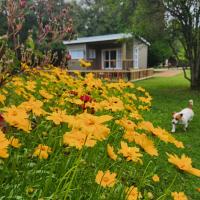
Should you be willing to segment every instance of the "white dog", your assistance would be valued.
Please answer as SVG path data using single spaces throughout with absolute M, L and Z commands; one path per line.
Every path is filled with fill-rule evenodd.
M 186 108 L 177 113 L 178 112 L 174 112 L 173 115 L 172 124 L 172 128 L 171 132 L 174 133 L 176 130 L 176 125 L 179 124 L 183 124 L 184 128 L 184 130 L 185 132 L 188 126 L 189 121 L 191 121 L 193 119 L 194 113 L 192 109 L 193 105 L 193 100 L 189 100 L 189 103 L 188 108 Z

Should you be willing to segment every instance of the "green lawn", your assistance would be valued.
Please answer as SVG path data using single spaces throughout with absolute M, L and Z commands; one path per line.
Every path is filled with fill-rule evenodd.
M 194 110 L 195 116 L 193 120 L 190 124 L 187 132 L 184 132 L 181 126 L 177 128 L 175 135 L 177 139 L 184 142 L 185 148 L 180 150 L 175 148 L 169 149 L 169 145 L 163 145 L 159 150 L 164 152 L 168 152 L 168 151 L 176 153 L 180 155 L 184 153 L 192 158 L 193 164 L 195 167 L 200 169 L 200 152 L 199 154 L 200 143 L 200 93 L 190 90 L 188 81 L 184 79 L 183 74 L 181 74 L 174 77 L 163 77 L 153 78 L 146 80 L 137 82 L 136 84 L 145 87 L 153 97 L 152 108 L 151 112 L 144 114 L 146 119 L 154 122 L 154 125 L 158 125 L 165 129 L 169 131 L 171 130 L 171 115 L 173 111 L 179 111 L 187 106 L 189 98 L 194 100 Z M 172 188 L 178 191 L 184 191 L 192 200 L 196 200 L 200 199 L 200 193 L 196 192 L 196 188 L 200 188 L 200 179 L 196 177 L 178 171 L 176 179 Z M 172 180 L 175 175 L 172 170 L 173 166 L 170 166 L 164 162 L 160 159 L 155 162 L 159 162 L 158 165 L 162 174 L 165 172 L 166 176 L 171 176 Z M 166 188 L 171 183 L 166 183 Z M 165 179 L 165 175 L 161 177 Z M 160 184 L 164 184 L 163 180 Z

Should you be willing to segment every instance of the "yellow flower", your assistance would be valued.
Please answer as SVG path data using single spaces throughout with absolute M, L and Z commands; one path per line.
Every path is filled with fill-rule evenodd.
M 16 127 L 16 128 L 24 130 L 24 131 L 29 133 L 31 129 L 31 123 L 28 119 L 28 115 L 26 111 L 27 110 L 22 109 L 21 107 L 17 107 L 12 105 L 11 107 L 5 108 L 4 109 L 5 113 L 4 111 L 3 116 L 6 122 L 7 122 L 12 126 Z
M 48 99 L 48 100 L 53 98 L 53 95 L 49 94 L 47 91 L 43 89 L 44 90 L 39 90 L 39 94 L 43 97 L 47 99 Z
M 150 110 L 149 106 L 147 106 L 139 105 L 138 109 L 141 110 L 148 110 L 146 111 Z
M 47 120 L 51 120 L 57 125 L 58 125 L 62 122 L 67 122 L 68 117 L 65 112 L 65 111 L 59 109 L 49 115 L 48 117 L 47 115 Z
M 138 98 L 139 100 L 144 103 L 150 104 L 152 99 L 151 98 L 139 97 Z
M 119 154 L 123 154 L 124 158 L 125 156 L 128 162 L 129 161 L 131 160 L 135 162 L 140 162 L 141 164 L 143 163 L 141 159 L 139 158 L 143 156 L 142 155 L 139 151 L 139 148 L 135 147 L 128 147 L 127 143 L 122 141 L 121 142 L 121 148 L 118 152 Z
M 83 60 L 85 59 L 81 59 L 79 60 L 81 67 L 86 67 L 84 68 L 91 67 L 91 63 L 87 61 Z
M 116 123 L 122 126 L 128 131 L 134 131 L 136 127 L 137 127 L 135 123 L 130 120 L 126 119 L 127 118 L 123 118 L 121 119 L 116 121 Z
M 134 131 L 135 132 L 129 131 L 127 131 L 123 136 L 123 138 L 129 141 L 130 142 L 134 142 L 139 145 L 140 145 L 140 147 L 144 149 L 149 155 L 154 156 L 158 156 L 158 154 L 157 150 L 154 145 L 153 141 L 152 141 L 149 139 L 148 138 L 145 134 L 140 134 Z
M 167 153 L 168 157 L 168 161 L 173 164 L 181 170 L 185 171 L 196 176 L 200 177 L 200 170 L 192 167 L 192 162 L 191 158 L 188 157 L 183 154 L 180 159 L 175 153 L 174 155 L 170 154 Z
M 108 99 L 100 102 L 101 107 L 106 110 L 110 110 L 114 112 L 122 110 L 124 110 L 124 105 L 123 103 L 119 98 L 115 97 L 109 97 Z
M 135 133 L 135 135 L 134 139 L 136 144 L 140 145 L 140 147 L 142 147 L 149 155 L 154 156 L 158 156 L 158 152 L 154 145 L 153 141 L 149 139 L 148 138 L 145 134 L 139 134 Z
M 96 140 L 98 140 L 102 141 L 102 140 L 106 139 L 106 138 L 110 132 L 110 129 L 106 127 L 103 123 L 111 120 L 114 117 L 107 115 L 99 116 L 95 116 L 85 112 L 79 115 L 73 116 L 68 116 L 66 120 L 66 121 L 69 125 L 69 127 L 76 129 L 86 130 L 86 131 L 90 132 L 91 136 L 92 134 Z
M 142 120 L 144 118 L 137 112 L 139 111 L 135 111 L 131 113 L 130 116 L 132 118 L 138 120 Z
M 36 82 L 34 81 L 27 81 L 25 88 L 29 91 L 34 92 L 35 92 Z
M 185 192 L 172 192 L 171 195 L 172 196 L 174 200 L 188 200 L 187 196 L 183 193 Z
M 116 182 L 116 178 L 117 174 L 116 173 L 112 173 L 108 170 L 104 173 L 103 171 L 99 170 L 96 176 L 96 180 L 95 178 L 96 183 L 100 185 L 105 188 L 106 187 L 112 187 L 114 186 Z
M 28 112 L 32 110 L 32 111 L 35 116 L 39 116 L 47 114 L 46 113 L 42 108 L 43 104 L 44 103 L 38 100 L 33 99 L 35 98 L 30 98 L 29 101 L 24 102 L 19 105 L 18 107 L 24 109 Z
M 132 187 L 128 188 L 125 190 L 126 194 L 126 199 L 129 200 L 137 200 L 142 197 L 141 196 L 140 192 L 139 192 L 137 187 L 131 186 Z
M 117 155 L 115 154 L 114 149 L 111 145 L 108 144 L 107 147 L 107 152 L 108 154 L 111 159 L 116 160 L 117 159 Z
M 3 105 L 5 103 L 3 102 L 7 99 L 6 98 L 4 95 L 0 94 L 0 101 Z
M 81 149 L 85 146 L 87 147 L 91 147 L 95 146 L 96 142 L 96 141 L 92 135 L 90 134 L 85 130 L 84 131 L 82 130 L 73 129 L 71 132 L 66 132 L 63 137 L 63 143 L 72 147 L 75 147 L 80 150 Z
M 0 157 L 3 158 L 8 158 L 9 156 L 7 149 L 9 145 L 9 140 L 6 139 L 5 134 L 3 134 L 3 133 L 0 129 Z
M 51 148 L 45 145 L 39 144 L 38 147 L 35 148 L 35 150 L 33 154 L 34 156 L 38 156 L 39 158 L 40 159 L 44 159 L 42 158 L 47 159 L 48 157 L 48 153 L 51 153 L 52 152 Z
M 173 144 L 178 148 L 184 148 L 184 147 L 183 143 L 177 140 L 169 133 L 165 130 L 160 128 L 161 127 L 155 128 L 151 122 L 147 121 L 144 121 L 138 124 L 138 129 L 142 129 L 147 131 L 153 134 L 159 138 L 161 140 L 167 143 L 168 143 L 168 142 Z
M 159 126 L 158 128 L 154 128 L 152 131 L 153 134 L 155 135 L 161 140 L 167 143 L 168 143 L 168 142 L 173 144 L 178 148 L 184 148 L 184 147 L 183 143 L 177 140 L 169 133 L 165 130 L 160 128 Z
M 15 148 L 20 148 L 21 146 L 21 144 L 17 138 L 15 138 L 12 136 L 9 140 L 11 146 L 13 146 Z
M 159 176 L 156 174 L 152 177 L 152 180 L 155 182 L 159 182 L 160 180 Z
M 141 129 L 151 132 L 153 132 L 154 128 L 153 124 L 151 122 L 147 121 L 142 121 L 142 122 L 138 124 L 138 128 Z
M 141 87 L 139 87 L 136 88 L 138 91 L 145 92 L 145 89 Z

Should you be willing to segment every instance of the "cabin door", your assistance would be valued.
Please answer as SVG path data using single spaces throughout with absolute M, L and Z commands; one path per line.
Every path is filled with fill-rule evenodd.
M 133 55 L 134 65 L 134 69 L 138 69 L 139 67 L 139 48 L 136 46 L 134 46 Z

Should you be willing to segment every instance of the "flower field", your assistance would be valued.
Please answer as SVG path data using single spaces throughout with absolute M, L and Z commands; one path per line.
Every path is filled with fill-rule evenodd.
M 25 73 L 15 77 L 0 89 L 0 124 L 1 128 L 0 135 L 0 200 L 9 199 L 38 199 L 42 200 L 51 199 L 89 199 L 93 200 L 100 199 L 126 199 L 130 200 L 145 199 L 169 199 L 182 200 L 191 199 L 182 191 L 174 191 L 173 186 L 177 172 L 189 174 L 193 179 L 200 179 L 200 170 L 194 167 L 190 156 L 184 154 L 184 143 L 161 127 L 156 126 L 154 122 L 145 120 L 144 114 L 151 111 L 152 96 L 143 88 L 136 86 L 132 83 L 121 80 L 115 83 L 94 78 L 91 73 L 83 77 L 76 71 L 72 77 L 65 71 L 58 68 L 44 71 L 35 69 L 30 70 L 25 64 Z M 157 164 L 158 160 L 167 163 L 171 164 L 174 176 L 162 174 L 164 170 Z M 162 145 L 168 146 L 168 152 L 162 152 Z M 176 155 L 173 149 L 178 149 L 180 154 Z M 165 187 L 158 186 L 165 181 Z

